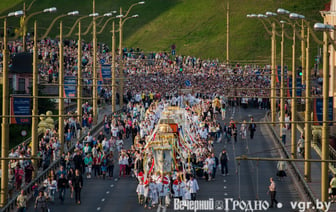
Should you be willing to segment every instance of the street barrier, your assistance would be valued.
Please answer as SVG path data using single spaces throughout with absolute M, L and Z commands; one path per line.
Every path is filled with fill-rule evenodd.
M 30 200 L 33 196 L 33 192 L 32 188 L 35 183 L 41 184 L 48 176 L 51 170 L 57 171 L 55 170 L 59 167 L 60 161 L 60 159 L 58 159 L 52 163 L 48 168 L 41 173 L 27 185 L 23 188 L 23 189 Z M 2 212 L 9 212 L 16 209 L 16 201 L 19 194 L 20 193 L 16 193 L 11 200 L 9 200 L 7 204 L 2 208 Z M 99 131 L 104 125 L 104 120 L 100 122 L 92 128 L 89 132 L 93 135 L 99 132 Z M 73 144 L 71 148 L 69 150 L 70 152 L 74 150 L 75 146 L 75 144 Z M 80 139 L 81 142 L 84 139 L 86 135 L 82 135 Z M 123 110 L 119 110 L 115 112 L 118 114 Z M 112 113 L 108 115 L 109 117 L 113 114 Z
M 294 171 L 293 173 L 294 175 L 295 173 L 297 182 L 301 184 L 302 185 L 301 187 L 303 190 L 306 196 L 313 205 L 315 209 L 316 208 L 316 198 L 309 186 L 305 180 L 304 176 L 302 176 L 302 175 L 296 166 L 294 162 L 290 161 L 288 161 L 288 162 L 290 166 Z M 268 123 L 267 126 L 269 130 L 272 134 L 276 141 L 280 146 L 282 150 L 282 151 L 285 155 L 285 158 L 291 158 L 291 155 L 287 150 L 285 146 L 282 142 L 280 136 L 277 135 L 273 127 L 271 127 Z M 266 122 L 270 122 L 269 118 L 268 117 L 270 116 L 270 112 L 267 112 L 266 116 L 265 117 Z M 315 210 L 318 211 L 320 210 Z

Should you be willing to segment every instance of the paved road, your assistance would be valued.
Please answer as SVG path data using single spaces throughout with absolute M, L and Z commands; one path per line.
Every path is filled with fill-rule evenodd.
M 215 200 L 224 200 L 231 197 L 235 200 L 252 200 L 269 201 L 269 197 L 267 193 L 270 176 L 275 177 L 276 169 L 276 162 L 264 162 L 242 161 L 239 163 L 234 160 L 235 157 L 244 154 L 257 157 L 279 157 L 278 149 L 269 135 L 265 125 L 258 125 L 257 131 L 254 139 L 244 143 L 240 140 L 235 144 L 234 143 L 224 144 L 223 142 L 215 144 L 216 156 L 224 146 L 228 150 L 230 159 L 229 164 L 229 176 L 223 176 L 217 171 L 216 179 L 210 182 L 206 182 L 202 179 L 198 179 L 200 191 L 197 195 L 197 199 L 204 200 L 211 198 Z M 58 200 L 50 205 L 51 211 L 73 212 L 80 211 L 86 211 L 90 212 L 95 211 L 150 211 L 138 205 L 135 191 L 137 184 L 135 179 L 130 176 L 125 178 L 109 180 L 95 179 L 85 180 L 82 192 L 82 205 L 76 205 L 73 199 L 69 199 L 69 193 L 66 194 L 67 198 L 62 206 Z M 299 196 L 295 189 L 291 178 L 287 177 L 284 181 L 280 181 L 276 180 L 277 186 L 277 199 L 284 206 L 280 209 L 272 209 L 276 211 L 292 211 L 290 201 L 299 200 Z M 238 121 L 249 120 L 248 116 L 253 115 L 256 120 L 261 120 L 265 114 L 265 110 L 249 109 L 242 109 L 234 113 L 228 112 L 225 122 L 229 122 L 230 116 Z M 118 168 L 116 166 L 114 175 L 117 176 Z M 233 209 L 232 204 L 228 204 L 231 212 Z M 166 211 L 173 211 L 172 205 Z M 129 145 L 130 141 L 126 141 L 126 145 Z M 242 211 L 238 206 L 237 211 Z M 34 211 L 30 207 L 28 211 Z M 160 211 L 156 208 L 151 210 Z

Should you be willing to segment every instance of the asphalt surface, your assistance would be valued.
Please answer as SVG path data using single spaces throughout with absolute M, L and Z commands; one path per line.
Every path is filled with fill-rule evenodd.
M 279 150 L 270 136 L 268 131 L 265 125 L 259 124 L 253 141 L 248 138 L 247 142 L 242 141 L 238 134 L 238 139 L 237 143 L 231 142 L 227 144 L 223 141 L 215 143 L 215 152 L 218 157 L 220 151 L 225 147 L 229 155 L 229 176 L 222 176 L 218 169 L 215 180 L 208 182 L 203 179 L 197 179 L 199 184 L 200 190 L 197 194 L 197 200 L 207 200 L 213 197 L 217 209 L 224 211 L 249 211 L 245 203 L 251 203 L 253 209 L 262 209 L 252 211 L 263 211 L 262 203 L 269 202 L 270 198 L 268 194 L 269 178 L 274 176 L 277 188 L 277 198 L 279 208 L 271 208 L 266 211 L 299 211 L 291 209 L 291 201 L 299 201 L 300 197 L 291 178 L 286 176 L 283 181 L 279 181 L 276 177 L 276 162 L 262 161 L 243 161 L 239 162 L 234 159 L 236 156 L 245 155 L 253 157 L 280 157 Z M 160 208 L 146 209 L 138 204 L 136 192 L 137 183 L 136 179 L 131 177 L 107 179 L 85 179 L 82 194 L 82 205 L 75 204 L 75 200 L 70 198 L 70 192 L 67 190 L 65 202 L 62 205 L 56 197 L 55 202 L 49 204 L 50 211 L 74 212 L 113 211 L 127 212 L 136 211 L 175 211 L 173 202 L 167 209 Z M 227 112 L 225 121 L 227 124 L 232 116 L 235 121 L 249 120 L 249 116 L 252 115 L 256 121 L 262 120 L 266 113 L 266 110 L 250 109 L 241 109 L 232 113 L 232 110 Z M 114 176 L 118 176 L 119 166 L 115 164 Z M 233 201 L 241 200 L 246 202 L 242 202 L 234 208 Z M 130 145 L 130 139 L 124 142 L 127 149 Z M 34 211 L 31 204 L 27 211 Z M 236 126 L 240 129 L 240 125 Z

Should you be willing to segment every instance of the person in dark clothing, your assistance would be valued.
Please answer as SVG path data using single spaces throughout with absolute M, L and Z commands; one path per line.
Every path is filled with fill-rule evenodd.
M 77 204 L 81 204 L 81 200 L 80 196 L 81 194 L 81 190 L 83 186 L 83 179 L 81 174 L 78 168 L 77 170 L 76 168 L 75 173 L 75 174 L 72 181 L 75 192 L 75 200 Z
M 58 186 L 59 198 L 61 201 L 62 204 L 64 201 L 65 193 L 66 189 L 68 186 L 68 181 L 65 177 L 63 173 L 60 175 L 60 179 L 59 177 L 57 184 Z
M 229 161 L 228 155 L 226 151 L 226 149 L 223 149 L 219 156 L 219 158 L 221 165 L 221 172 L 223 176 L 228 175 L 228 159 Z
M 45 196 L 43 191 L 39 191 L 39 195 L 37 197 L 35 201 L 35 208 L 37 208 L 37 210 L 43 212 L 47 212 L 48 210 L 47 201 L 47 197 Z
M 83 160 L 80 150 L 79 149 L 73 159 L 75 167 L 75 169 L 82 170 Z
M 105 136 L 103 133 L 103 131 L 101 131 L 98 136 L 97 139 L 100 143 L 104 140 Z
M 135 123 L 132 127 L 131 131 L 132 137 L 132 142 L 134 146 L 134 141 L 136 134 L 137 136 L 138 129 L 136 124 Z
M 255 125 L 254 120 L 252 116 L 251 119 L 249 126 L 250 136 L 251 139 L 253 139 L 255 131 L 256 131 L 256 123 Z

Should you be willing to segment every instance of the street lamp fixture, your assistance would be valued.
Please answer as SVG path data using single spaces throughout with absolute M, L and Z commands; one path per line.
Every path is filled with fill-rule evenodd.
M 8 13 L 7 17 L 13 17 L 11 16 L 19 17 L 24 15 L 22 14 L 24 14 L 22 10 L 17 11 Z
M 57 8 L 56 7 L 52 7 L 50 8 L 44 9 L 43 11 L 44 13 L 48 12 L 52 13 L 50 12 L 56 12 L 57 10 Z
M 291 12 L 282 8 L 278 8 L 277 11 L 278 14 L 285 15 L 289 15 L 290 13 Z
M 327 24 L 319 23 L 315 23 L 314 26 L 314 30 L 317 31 L 329 31 L 334 30 L 334 26 Z
M 102 16 L 106 17 L 109 17 L 113 15 L 111 11 L 110 13 L 106 13 Z
M 74 16 L 79 14 L 79 11 L 71 11 L 73 12 L 68 12 L 67 15 L 70 16 Z
M 130 17 L 135 18 L 140 17 L 138 16 L 140 15 L 136 14 Z
M 263 14 L 258 14 L 257 17 L 260 18 L 267 18 L 267 16 Z
M 266 12 L 266 16 L 269 17 L 277 16 L 277 14 L 272 12 L 271 12 L 267 11 L 269 12 Z
M 142 5 L 140 4 L 145 4 L 145 1 L 142 1 L 137 3 L 139 4 Z
M 99 13 L 93 13 L 89 14 L 89 17 L 95 17 L 99 16 Z
M 300 19 L 305 19 L 305 16 L 295 13 L 290 13 L 289 16 L 289 18 L 297 20 Z

